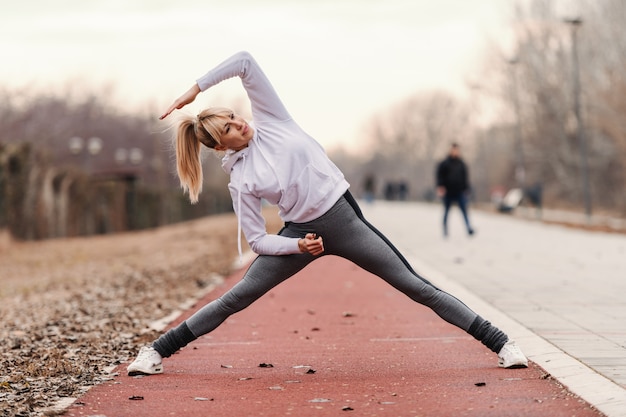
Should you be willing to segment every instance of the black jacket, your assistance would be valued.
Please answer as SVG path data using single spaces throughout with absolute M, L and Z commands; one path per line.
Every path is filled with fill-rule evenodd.
M 438 165 L 436 174 L 437 182 L 437 186 L 445 187 L 447 195 L 453 197 L 458 196 L 469 190 L 469 173 L 466 165 L 461 158 L 454 158 L 449 156 Z

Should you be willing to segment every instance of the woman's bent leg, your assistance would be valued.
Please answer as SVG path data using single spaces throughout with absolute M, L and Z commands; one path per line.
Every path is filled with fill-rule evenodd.
M 437 314 L 448 322 L 464 330 L 479 340 L 494 352 L 498 352 L 508 339 L 507 335 L 484 319 L 480 317 L 466 305 L 453 296 L 438 288 L 415 272 L 408 262 L 385 236 L 365 220 L 356 202 L 348 194 L 347 199 L 351 207 L 352 213 L 346 212 L 335 217 L 337 224 L 329 226 L 342 232 L 334 234 L 334 241 L 326 244 L 330 253 L 336 254 L 352 261 L 366 270 L 380 277 L 413 300 L 429 307 Z

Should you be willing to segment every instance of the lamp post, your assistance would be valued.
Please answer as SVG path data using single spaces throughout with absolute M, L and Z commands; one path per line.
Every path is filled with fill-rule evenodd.
M 82 168 L 90 181 L 92 173 L 91 158 L 96 156 L 103 150 L 103 141 L 98 137 L 92 137 L 86 140 L 75 135 L 68 140 L 68 147 L 72 155 L 80 156 L 82 164 Z M 92 235 L 96 230 L 96 218 L 95 207 L 89 202 L 85 212 L 84 225 L 84 230 L 87 235 Z
M 96 157 L 101 151 L 103 147 L 103 141 L 98 137 L 92 137 L 87 140 L 84 140 L 80 137 L 75 136 L 70 138 L 68 142 L 69 151 L 74 155 L 82 155 L 82 166 L 88 175 L 91 174 L 90 156 Z M 82 154 L 83 150 L 87 151 L 83 154 Z
M 137 175 L 132 170 L 124 169 L 125 173 L 121 177 L 126 184 L 126 204 L 127 226 L 129 230 L 135 229 L 137 222 L 137 204 L 136 200 L 137 198 L 136 185 Z M 136 166 L 140 165 L 144 159 L 143 150 L 140 148 L 134 148 L 129 149 L 123 148 L 116 148 L 114 157 L 116 162 L 120 167 L 129 164 Z
M 588 222 L 591 220 L 592 208 L 589 177 L 587 151 L 587 145 L 584 133 L 584 127 L 581 115 L 580 102 L 581 90 L 580 81 L 577 36 L 577 30 L 582 24 L 582 19 L 578 18 L 570 18 L 563 21 L 571 27 L 571 41 L 573 68 L 574 110 L 577 123 L 577 129 L 576 133 L 579 145 L 581 164 L 581 170 L 583 185 L 583 196 L 586 216 Z
M 516 165 L 515 176 L 518 186 L 523 189 L 525 184 L 525 161 L 523 149 L 522 139 L 521 116 L 519 94 L 517 78 L 517 66 L 518 60 L 514 58 L 508 61 L 511 66 L 511 80 L 512 85 L 511 86 L 514 109 L 516 119 L 515 134 L 516 158 Z

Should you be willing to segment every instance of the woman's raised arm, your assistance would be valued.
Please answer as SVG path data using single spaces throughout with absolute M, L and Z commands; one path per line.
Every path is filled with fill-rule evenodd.
M 259 122 L 271 119 L 285 120 L 290 119 L 290 115 L 266 75 L 251 54 L 245 51 L 241 51 L 227 59 L 197 80 L 201 92 L 227 79 L 234 77 L 238 77 L 242 80 L 242 84 L 251 102 L 253 120 Z
M 196 97 L 201 91 L 199 87 L 196 83 L 188 90 L 182 95 L 174 101 L 172 105 L 168 108 L 166 112 L 161 115 L 159 119 L 163 119 L 167 117 L 170 113 L 177 109 L 180 109 L 186 105 L 194 101 Z

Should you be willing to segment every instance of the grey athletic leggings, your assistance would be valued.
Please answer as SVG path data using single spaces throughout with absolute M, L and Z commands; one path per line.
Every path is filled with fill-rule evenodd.
M 446 321 L 464 330 L 482 342 L 496 353 L 508 339 L 504 333 L 479 316 L 458 299 L 439 289 L 415 272 L 406 260 L 383 235 L 365 220 L 358 205 L 348 191 L 329 211 L 315 220 L 305 223 L 287 223 L 278 235 L 302 238 L 308 233 L 314 233 L 324 238 L 324 255 L 336 255 L 349 260 L 366 270 L 380 277 L 413 300 L 430 308 Z M 277 285 L 295 274 L 317 258 L 307 253 L 277 256 L 261 255 L 254 260 L 242 279 L 230 290 L 219 298 L 209 303 L 179 326 L 160 337 L 153 345 L 163 357 L 167 357 L 196 338 L 213 331 L 231 315 L 247 307 Z

